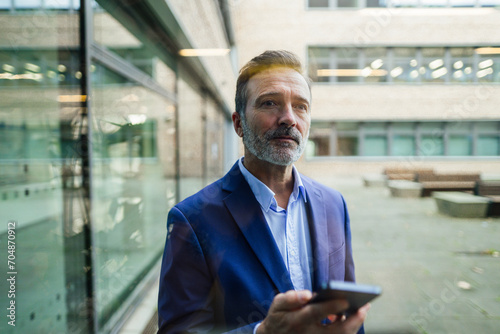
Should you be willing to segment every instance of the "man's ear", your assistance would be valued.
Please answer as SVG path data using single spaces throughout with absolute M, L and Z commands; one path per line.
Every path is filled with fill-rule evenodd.
M 238 112 L 233 112 L 232 116 L 233 126 L 236 133 L 239 137 L 242 137 L 243 135 L 243 131 L 241 123 L 241 118 Z

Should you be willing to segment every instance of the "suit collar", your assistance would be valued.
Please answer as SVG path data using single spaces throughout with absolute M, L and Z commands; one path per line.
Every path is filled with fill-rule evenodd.
M 248 184 L 241 173 L 237 162 L 222 179 L 223 189 L 231 193 L 224 200 L 226 206 L 252 249 L 266 270 L 279 291 L 283 292 L 293 289 L 293 285 L 277 246 L 261 210 L 260 206 Z M 301 175 L 302 182 L 306 190 L 307 201 L 306 205 L 313 253 L 313 291 L 317 290 L 322 284 L 328 280 L 328 258 L 329 254 L 326 210 L 322 193 L 312 180 Z
M 313 254 L 313 291 L 316 291 L 322 284 L 328 280 L 328 272 L 329 256 L 327 219 L 326 212 L 325 203 L 323 199 L 323 195 L 319 188 L 314 185 L 313 181 L 306 177 L 302 177 L 303 182 L 307 192 L 308 200 L 306 204 L 311 239 L 311 243 Z
M 224 177 L 222 181 L 222 188 L 231 193 L 223 199 L 225 204 L 242 233 L 255 254 L 264 267 L 279 292 L 284 292 L 293 289 L 293 285 L 288 272 L 258 202 L 255 197 L 250 187 L 242 175 L 237 162 Z

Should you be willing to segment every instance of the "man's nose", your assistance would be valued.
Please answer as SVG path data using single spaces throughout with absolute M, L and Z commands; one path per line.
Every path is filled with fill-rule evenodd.
M 285 104 L 280 112 L 279 123 L 280 126 L 284 125 L 288 127 L 292 127 L 296 126 L 296 116 L 292 107 L 291 104 Z

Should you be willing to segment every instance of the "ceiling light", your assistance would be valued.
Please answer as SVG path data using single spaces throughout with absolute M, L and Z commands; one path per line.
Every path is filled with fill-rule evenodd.
M 383 60 L 381 59 L 378 59 L 374 60 L 371 64 L 371 68 L 375 69 L 379 69 L 383 64 Z
M 488 60 L 481 61 L 478 65 L 479 69 L 483 69 L 489 67 L 491 67 L 494 63 L 492 59 L 486 59 Z
M 431 73 L 432 78 L 436 79 L 441 77 L 447 74 L 447 69 L 445 68 L 439 68 Z
M 455 79 L 459 79 L 463 77 L 463 72 L 461 70 L 457 70 L 459 71 L 455 71 L 453 74 L 453 76 Z
M 444 62 L 442 59 L 437 59 L 435 60 L 430 62 L 429 64 L 429 68 L 433 70 L 438 68 L 442 66 L 443 66 Z
M 86 95 L 59 95 L 57 99 L 58 102 L 71 103 L 85 102 L 87 97 Z
M 397 77 L 403 73 L 403 71 L 402 67 L 397 67 L 393 69 L 392 69 L 390 73 L 393 78 Z
M 475 50 L 477 54 L 486 55 L 496 54 L 500 54 L 500 47 L 480 47 L 482 48 L 478 48 Z
M 327 77 L 331 76 L 336 77 L 349 77 L 362 76 L 366 77 L 371 76 L 383 76 L 387 75 L 387 71 L 379 69 L 377 70 L 372 70 L 368 67 L 364 69 L 325 69 L 317 70 L 317 76 L 322 77 Z
M 3 64 L 2 69 L 7 72 L 11 72 L 11 73 L 15 71 L 15 67 L 8 64 Z
M 456 68 L 457 70 L 462 68 L 464 65 L 463 61 L 459 61 L 461 60 L 457 61 L 456 61 L 453 66 L 455 70 Z
M 30 63 L 26 63 L 24 67 L 28 70 L 32 72 L 40 72 L 40 66 Z
M 182 49 L 179 51 L 179 55 L 185 57 L 195 57 L 214 56 L 223 56 L 227 55 L 230 51 L 230 49 Z
M 481 78 L 493 73 L 494 72 L 492 68 L 490 67 L 491 68 L 487 68 L 483 70 L 478 71 L 476 75 L 479 78 Z

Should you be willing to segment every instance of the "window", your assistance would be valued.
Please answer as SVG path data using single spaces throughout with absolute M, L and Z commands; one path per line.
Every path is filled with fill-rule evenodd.
M 309 0 L 308 4 L 310 8 L 328 8 L 329 6 L 329 0 Z
M 445 63 L 445 49 L 440 47 L 434 48 L 421 48 L 422 59 L 422 63 L 418 70 L 421 76 L 423 82 L 439 82 L 441 83 L 447 81 L 448 70 Z
M 364 140 L 364 142 L 363 155 L 368 156 L 386 156 L 387 154 L 387 139 L 385 136 L 379 135 L 367 135 Z
M 332 47 L 311 47 L 309 49 L 309 70 L 310 76 L 314 82 L 351 83 L 424 83 L 441 84 L 445 83 L 472 84 L 483 82 L 494 83 L 500 83 L 500 47 L 495 46 L 479 47 L 367 47 L 356 48 L 348 46 Z
M 474 81 L 473 73 L 474 63 L 474 49 L 469 47 L 465 48 L 450 48 L 450 55 L 451 59 L 450 68 L 450 81 L 455 83 L 469 83 Z
M 381 156 L 412 156 L 433 157 L 446 156 L 453 157 L 476 156 L 500 156 L 500 121 L 480 122 L 415 122 L 345 122 L 323 123 L 319 122 L 312 124 L 310 137 L 311 147 L 307 157 L 322 156 L 366 156 L 370 157 Z
M 384 7 L 433 7 L 437 8 L 448 7 L 493 7 L 500 6 L 500 0 L 366 0 L 362 1 L 358 0 L 308 0 L 308 8 L 328 8 L 332 9 L 339 8 L 361 8 L 365 7 L 369 8 Z

